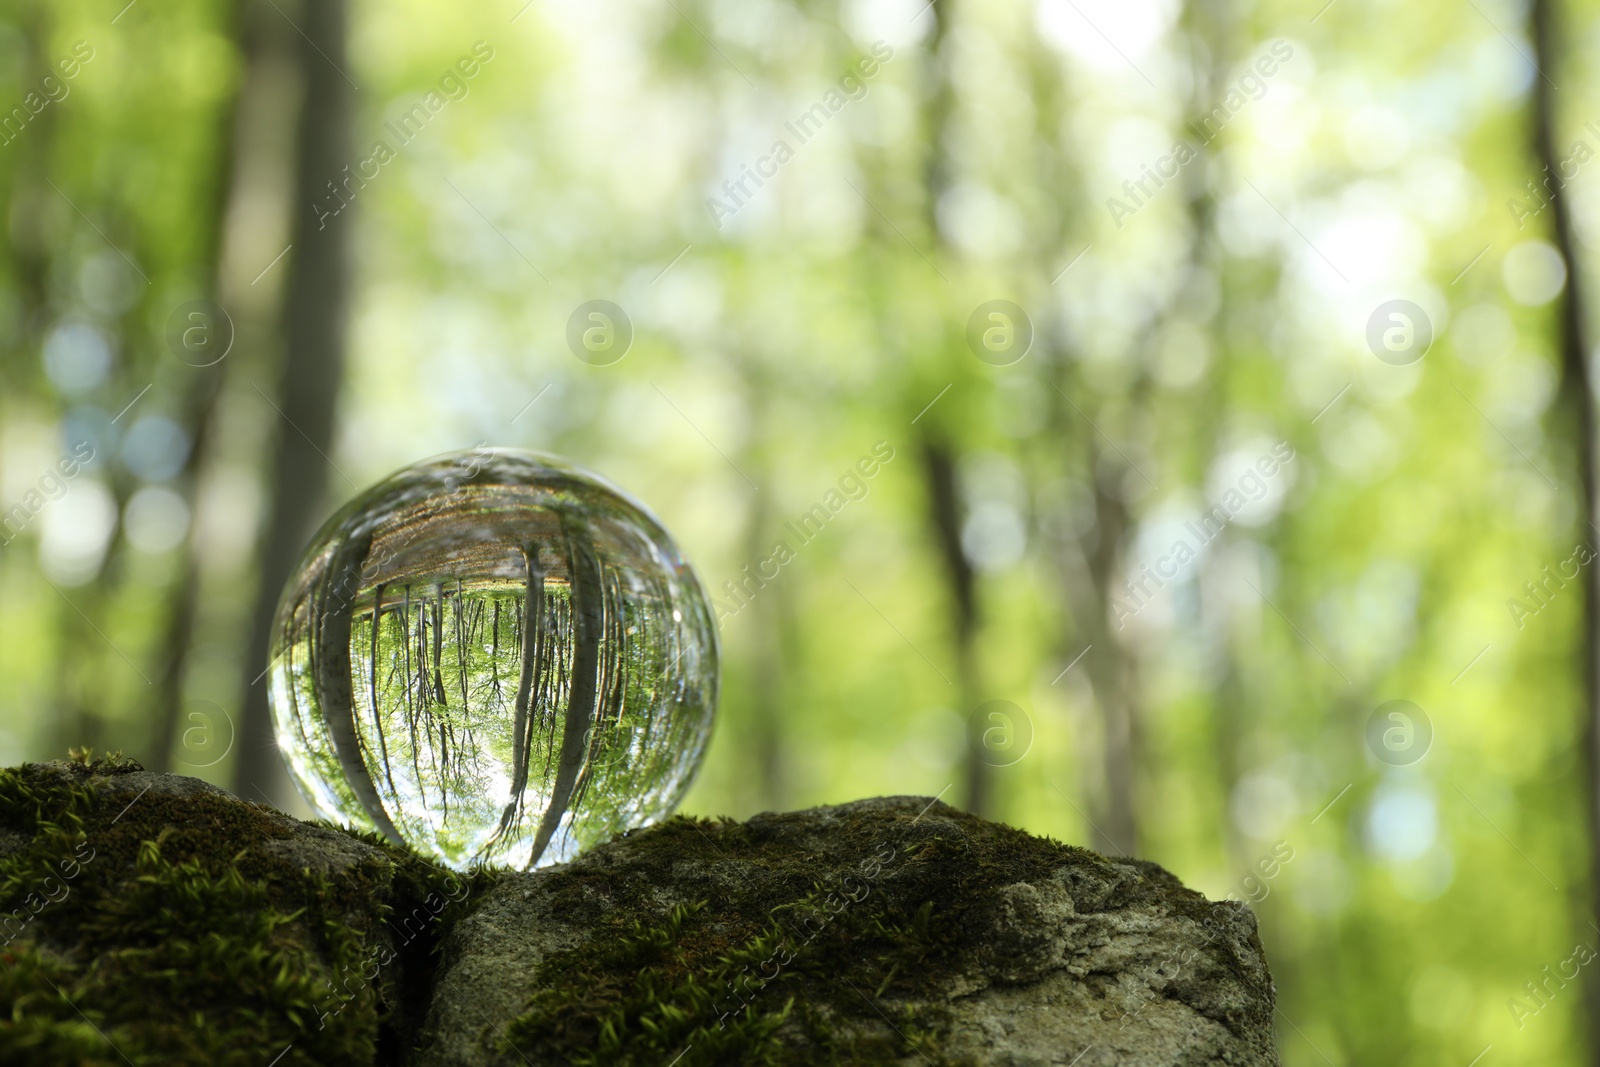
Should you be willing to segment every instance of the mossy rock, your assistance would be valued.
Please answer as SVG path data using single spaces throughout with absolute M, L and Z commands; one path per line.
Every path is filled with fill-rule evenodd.
M 83 758 L 0 770 L 0 1064 L 54 1065 L 207 1064 L 249 1067 L 400 1062 L 426 1010 L 437 940 L 492 876 L 463 878 L 370 836 L 297 820 L 189 777 L 148 773 L 132 760 Z
M 1251 912 L 1241 904 L 1209 902 L 1153 863 L 1106 858 L 963 813 L 925 798 L 897 797 L 753 818 L 744 823 L 683 818 L 618 839 L 558 868 L 502 876 L 446 937 L 418 1065 L 616 1064 L 689 1067 L 717 1064 L 1138 1065 L 1277 1064 L 1272 1027 L 1274 992 Z
M 309 1064 L 632 1064 L 673 1067 L 719 1064 L 1273 1064 L 1273 990 L 1249 910 L 1206 900 L 1151 863 L 1116 861 L 984 821 L 922 798 L 888 798 L 735 822 L 678 818 L 594 849 L 572 863 L 531 873 L 486 870 L 461 877 L 371 836 L 298 820 L 192 779 L 145 772 L 133 761 L 80 759 L 0 770 L 0 1064 L 234 1064 L 275 1067 Z

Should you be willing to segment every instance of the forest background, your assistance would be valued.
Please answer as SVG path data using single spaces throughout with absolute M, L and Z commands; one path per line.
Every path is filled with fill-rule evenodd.
M 1253 901 L 1278 985 L 1285 1064 L 1600 1063 L 1596 846 L 1597 605 L 1591 267 L 1600 251 L 1600 8 L 1538 0 L 497 0 L 481 5 L 330 0 L 2 0 L 0 21 L 0 764 L 107 748 L 301 811 L 274 748 L 263 701 L 267 617 L 307 538 L 342 500 L 403 464 L 482 443 L 548 449 L 601 472 L 649 503 L 723 605 L 724 699 L 709 759 L 684 810 L 735 816 L 885 794 L 931 794 L 1043 835 L 1157 861 L 1209 895 Z M 785 526 L 821 503 L 830 521 L 775 565 Z M 842 479 L 876 456 L 860 496 Z

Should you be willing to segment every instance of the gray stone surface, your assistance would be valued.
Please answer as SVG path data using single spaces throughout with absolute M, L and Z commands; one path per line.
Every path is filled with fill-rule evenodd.
M 737 946 L 779 901 L 800 901 L 822 884 L 848 896 L 849 925 L 836 919 L 808 941 L 792 932 L 795 959 L 815 961 L 817 974 L 780 972 L 767 988 L 750 987 L 751 1012 L 777 1011 L 789 996 L 810 1004 L 809 1021 L 792 1012 L 763 1049 L 776 1063 L 823 1063 L 826 1041 L 848 1051 L 838 1062 L 1125 1065 L 1277 1064 L 1272 1032 L 1273 990 L 1251 911 L 1239 904 L 1207 902 L 1153 863 L 1113 860 L 1022 834 L 921 798 L 883 798 L 783 815 L 761 815 L 744 825 L 678 822 L 615 840 L 560 868 L 507 876 L 447 937 L 416 1065 L 565 1063 L 559 1049 L 534 1035 L 497 1047 L 496 1036 L 577 957 L 599 954 L 634 922 L 663 916 L 676 904 L 704 903 L 698 927 L 678 941 L 693 958 L 697 936 Z M 884 969 L 871 961 L 879 946 L 858 940 L 847 927 L 905 918 L 925 903 L 946 947 L 922 974 L 899 972 L 880 990 Z M 914 1049 L 890 1027 L 905 1020 L 932 1019 L 930 1042 Z M 719 1027 L 718 1005 L 704 1011 L 700 1041 Z M 800 910 L 779 925 L 806 930 Z M 863 858 L 890 856 L 874 874 Z M 698 1041 L 692 1029 L 677 1037 L 687 1048 Z M 689 1050 L 681 1064 L 712 1062 Z M 641 1054 L 615 1062 L 650 1062 Z

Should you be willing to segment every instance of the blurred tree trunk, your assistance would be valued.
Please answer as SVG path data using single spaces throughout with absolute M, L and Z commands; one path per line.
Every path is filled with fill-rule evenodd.
M 1068 662 L 1080 656 L 1100 722 L 1099 763 L 1083 769 L 1084 792 L 1096 850 L 1112 854 L 1136 856 L 1139 848 L 1137 781 L 1140 762 L 1139 666 L 1136 651 L 1116 616 L 1115 602 L 1129 599 L 1117 580 L 1130 571 L 1125 551 L 1134 523 L 1127 487 L 1130 478 L 1143 476 L 1127 458 L 1111 433 L 1136 424 L 1149 390 L 1145 337 L 1133 344 L 1133 357 L 1141 364 L 1121 411 L 1093 396 L 1073 371 L 1064 345 L 1058 345 L 1045 372 L 1050 377 L 1050 438 L 1063 443 L 1063 450 L 1079 441 L 1081 459 L 1076 476 L 1085 484 L 1093 521 L 1085 524 L 1065 515 L 1057 521 L 1056 570 L 1061 586 L 1060 600 L 1070 621 L 1064 628 L 1078 638 L 1078 648 L 1062 651 Z M 1079 750 L 1090 759 L 1095 753 L 1086 746 Z
M 957 673 L 962 715 L 970 718 L 983 700 L 978 692 L 978 668 L 975 644 L 979 625 L 975 572 L 961 545 L 961 504 L 954 451 L 944 441 L 925 433 L 922 444 L 922 465 L 928 493 L 931 520 L 948 585 L 957 657 Z M 983 745 L 973 736 L 982 737 L 987 726 L 981 722 L 968 729 L 962 770 L 967 810 L 986 816 L 993 810 L 992 767 L 985 761 Z
M 1242 625 L 1233 590 L 1221 584 L 1238 582 L 1220 566 L 1236 532 L 1230 523 L 1209 547 L 1203 563 L 1200 617 L 1201 640 L 1211 642 L 1221 669 L 1210 703 L 1212 752 L 1217 786 L 1221 843 L 1235 877 L 1250 870 L 1254 859 L 1234 817 L 1233 802 L 1243 771 L 1246 746 L 1257 724 L 1252 685 L 1241 664 L 1251 661 L 1251 636 Z M 1221 153 L 1204 149 L 1187 169 L 1191 234 L 1188 282 L 1194 283 L 1207 271 L 1214 273 L 1218 296 L 1210 332 L 1222 349 L 1211 363 L 1202 387 L 1206 391 L 1197 411 L 1193 450 L 1203 491 L 1207 466 L 1221 453 L 1231 411 L 1231 381 L 1237 365 L 1225 353 L 1236 319 L 1226 259 L 1218 238 L 1216 220 L 1219 195 L 1224 191 L 1224 165 Z M 1188 111 L 1194 120 L 1186 134 L 1217 104 L 1219 87 L 1227 86 L 1239 51 L 1234 6 L 1229 0 L 1187 0 L 1183 20 L 1189 39 L 1193 79 Z M 1302 988 L 1300 955 L 1289 951 L 1274 961 L 1274 969 L 1281 1000 L 1288 1000 Z M 1281 913 L 1272 908 L 1257 912 L 1263 933 L 1283 932 Z M 1274 527 L 1274 547 L 1282 547 L 1284 523 Z
M 88 580 L 69 590 L 54 589 L 63 604 L 61 635 L 55 658 L 55 690 L 67 747 L 103 748 L 109 744 L 107 692 L 113 691 L 107 668 L 119 672 L 125 663 L 145 685 L 151 684 L 147 669 L 106 635 L 114 628 L 107 617 L 114 602 L 126 552 L 124 516 L 138 482 L 118 460 L 117 447 L 138 415 L 131 415 L 118 431 L 108 431 L 96 456 L 99 471 L 112 499 L 111 525 L 96 568 Z M 39 177 L 50 186 L 39 193 L 53 215 L 67 206 L 68 228 L 77 225 L 80 210 L 86 224 L 131 264 L 149 263 L 158 250 L 139 247 L 136 227 L 121 225 L 124 208 L 110 188 L 115 185 L 91 166 L 78 170 L 63 165 L 49 143 L 49 132 L 39 140 Z M 143 340 L 141 315 L 150 313 L 153 291 L 145 278 L 147 293 L 124 312 L 117 331 L 128 346 L 109 379 L 109 395 L 136 396 L 153 370 Z M 63 283 L 74 261 L 71 236 L 62 233 L 47 252 L 38 325 L 42 338 L 64 310 L 76 302 L 76 295 Z M 50 27 L 41 15 L 36 55 L 45 61 Z M 62 116 L 51 114 L 46 129 L 52 131 Z
M 6 146 L 7 161 L 14 159 L 6 203 L 10 205 L 6 245 L 13 262 L 22 314 L 18 351 L 39 354 L 50 324 L 52 299 L 50 284 L 55 250 L 70 244 L 65 233 L 53 232 L 52 222 L 63 217 L 59 195 L 47 184 L 60 108 L 45 108 L 29 126 L 26 137 Z M 98 730 L 92 703 L 84 697 L 90 671 L 79 650 L 89 647 L 94 633 L 65 594 L 51 593 L 56 645 L 52 680 L 49 749 L 60 755 L 69 747 L 89 743 Z M 20 4 L 18 20 L 28 48 L 29 66 L 21 75 L 25 84 L 35 85 L 51 71 L 46 43 L 51 32 L 51 4 L 36 2 Z M 57 398 L 34 397 L 37 402 L 54 406 Z
M 284 355 L 279 383 L 272 400 L 279 414 L 264 534 L 259 548 L 260 574 L 243 674 L 244 696 L 234 791 L 246 796 L 261 792 L 276 803 L 290 792 L 273 731 L 265 680 L 272 619 L 281 592 L 321 515 L 333 444 L 334 414 L 344 366 L 351 218 L 320 218 L 317 206 L 352 158 L 353 85 L 344 76 L 347 10 L 345 0 L 308 0 L 298 18 L 303 37 L 298 52 L 304 89 L 299 122 L 288 287 L 283 312 Z
M 29 125 L 28 136 L 4 147 L 8 184 L 4 201 L 10 208 L 3 247 L 9 256 L 23 314 L 18 339 L 18 352 L 37 352 L 46 330 L 49 303 L 48 282 L 53 237 L 47 224 L 57 213 L 46 209 L 45 198 L 56 195 L 45 182 L 52 151 L 58 109 L 47 108 Z M 30 60 L 29 68 L 19 75 L 24 84 L 35 85 L 50 71 L 44 47 L 49 33 L 48 4 L 37 2 L 20 4 L 18 17 Z M 18 374 L 19 383 L 31 377 Z M 29 399 L 40 401 L 37 394 Z
M 758 810 L 785 811 L 789 787 L 785 756 L 784 712 L 785 708 L 784 647 L 791 614 L 786 587 L 787 578 L 781 573 L 756 590 L 748 615 L 741 609 L 737 617 L 746 618 L 752 650 L 750 662 L 751 714 L 754 726 L 752 745 L 757 777 L 755 801 Z M 769 420 L 771 387 L 766 370 L 754 360 L 742 361 L 737 368 L 751 417 L 752 434 L 741 468 L 753 472 L 757 486 L 770 486 L 774 480 L 762 433 Z M 756 490 L 746 518 L 742 556 L 754 572 L 769 556 L 775 542 L 771 501 L 767 489 Z M 712 597 L 721 597 L 722 590 L 710 589 Z
M 1139 848 L 1134 788 L 1137 737 L 1133 704 L 1134 668 L 1132 656 L 1111 625 L 1111 600 L 1118 595 L 1113 583 L 1123 571 L 1122 553 L 1129 526 L 1129 513 L 1121 485 L 1129 471 L 1103 453 L 1085 417 L 1067 403 L 1065 391 L 1073 386 L 1062 359 L 1058 374 L 1065 385 L 1055 390 L 1051 436 L 1062 441 L 1082 440 L 1084 477 L 1089 484 L 1094 521 L 1057 545 L 1057 572 L 1062 585 L 1062 602 L 1071 618 L 1071 631 L 1082 640 L 1083 665 L 1101 721 L 1100 766 L 1085 769 L 1086 798 L 1096 851 L 1134 856 Z M 1060 528 L 1071 529 L 1075 524 L 1063 519 Z
M 1115 601 L 1138 605 L 1117 582 L 1130 571 L 1126 542 L 1136 525 L 1127 489 L 1130 477 L 1144 478 L 1106 434 L 1118 426 L 1139 429 L 1141 418 L 1151 418 L 1153 384 L 1149 369 L 1167 330 L 1188 313 L 1192 288 L 1215 265 L 1215 201 L 1203 146 L 1185 175 L 1189 234 L 1187 259 L 1174 283 L 1130 347 L 1139 367 L 1122 411 L 1090 402 L 1061 352 L 1052 353 L 1057 379 L 1053 406 L 1055 431 L 1062 440 L 1081 439 L 1085 477 L 1092 490 L 1093 524 L 1062 521 L 1059 527 L 1081 531 L 1057 545 L 1058 568 L 1077 646 L 1062 648 L 1068 662 L 1085 652 L 1084 666 L 1101 720 L 1100 766 L 1087 773 L 1091 828 L 1099 849 L 1135 855 L 1139 847 L 1137 785 L 1142 749 L 1139 652 L 1114 621 Z M 1185 9 L 1194 73 L 1187 108 L 1193 114 L 1209 110 L 1211 86 L 1222 82 L 1229 64 L 1227 7 L 1190 2 Z M 1218 703 L 1215 737 L 1226 795 L 1237 776 L 1237 747 L 1240 731 L 1235 709 Z M 1215 455 L 1225 386 L 1219 369 L 1212 404 L 1202 406 L 1197 416 L 1202 459 Z M 1238 680 L 1229 639 L 1220 639 L 1226 661 L 1224 690 L 1237 690 Z
M 62 109 L 46 107 L 27 127 L 26 136 L 4 147 L 18 156 L 9 224 L 24 312 L 22 343 L 25 351 L 38 354 L 69 295 L 61 293 L 62 261 L 73 244 L 72 229 L 82 224 L 67 196 L 94 214 L 98 205 L 86 200 L 56 162 L 57 129 Z M 117 515 L 107 548 L 92 579 L 76 588 L 64 590 L 52 583 L 56 632 L 52 670 L 52 749 L 59 754 L 71 746 L 100 746 L 104 733 L 105 657 L 118 657 L 103 641 L 108 582 L 128 489 L 102 448 L 97 456 L 116 501 Z M 22 4 L 20 20 L 27 44 L 28 69 L 22 76 L 33 86 L 52 73 L 49 49 L 57 13 L 53 4 Z M 47 402 L 52 408 L 61 403 L 58 393 Z
M 1101 747 L 1097 778 L 1099 788 L 1088 797 L 1097 850 L 1130 856 L 1138 854 L 1139 838 L 1136 787 L 1140 762 L 1139 667 L 1136 650 L 1119 622 L 1115 626 L 1116 602 L 1128 596 L 1116 582 L 1129 571 L 1126 549 L 1135 522 L 1127 492 L 1128 479 L 1141 475 L 1125 460 L 1120 446 L 1103 447 L 1100 436 L 1116 413 L 1102 403 L 1092 416 L 1082 409 L 1090 397 L 1062 361 L 1054 406 L 1056 432 L 1062 441 L 1082 441 L 1083 477 L 1088 485 L 1094 519 L 1065 550 L 1076 558 L 1059 560 L 1058 573 L 1063 584 L 1062 601 L 1072 614 L 1072 630 L 1083 638 L 1084 666 L 1100 717 Z M 1149 378 L 1141 367 L 1120 420 L 1132 424 L 1143 405 Z M 1135 346 L 1135 358 L 1143 358 L 1142 346 Z
M 1112 582 L 1122 571 L 1122 551 L 1130 517 L 1122 483 L 1132 474 L 1114 449 L 1107 453 L 1098 435 L 1111 406 L 1095 402 L 1073 371 L 1073 344 L 1049 303 L 1037 307 L 1035 352 L 1047 416 L 1029 464 L 1046 552 L 1056 576 L 1061 617 L 1061 659 L 1081 679 L 1098 720 L 1098 738 L 1084 730 L 1075 747 L 1081 760 L 1077 780 L 1094 849 L 1107 853 L 1134 854 L 1138 843 L 1135 788 L 1139 743 L 1136 708 L 1137 663 L 1111 626 L 1111 598 L 1117 594 Z M 1078 277 L 1062 269 L 1088 250 L 1082 238 L 1072 239 L 1071 218 L 1090 199 L 1060 123 L 1069 110 L 1059 58 L 1038 44 L 1032 58 L 1039 168 L 1043 187 L 1055 191 L 1056 227 L 1035 227 L 1034 272 L 1051 283 L 1040 295 L 1049 302 L 1058 299 L 1054 286 L 1070 287 Z M 1052 502 L 1043 500 L 1046 484 L 1056 477 L 1089 490 L 1081 500 L 1065 493 Z M 1137 411 L 1141 384 L 1123 416 Z M 1073 513 L 1081 504 L 1089 522 Z M 1052 684 L 1071 684 L 1058 675 Z
M 1221 832 L 1225 851 L 1237 869 L 1249 863 L 1231 815 L 1231 801 L 1240 776 L 1241 748 L 1248 733 L 1246 693 L 1235 645 L 1237 637 L 1231 598 L 1220 591 L 1212 598 L 1200 597 L 1202 638 L 1211 640 L 1223 667 L 1211 706 L 1213 752 L 1221 801 Z M 1220 159 L 1203 149 L 1188 168 L 1187 187 L 1191 233 L 1185 290 L 1191 294 L 1207 273 L 1214 274 L 1218 295 L 1211 333 L 1225 344 L 1229 335 L 1229 296 L 1225 261 L 1216 232 L 1217 195 L 1222 169 Z M 1197 120 L 1216 105 L 1217 87 L 1226 85 L 1236 52 L 1232 5 L 1226 0 L 1187 0 L 1182 20 L 1188 36 L 1192 83 L 1187 112 Z M 1206 466 L 1220 453 L 1229 405 L 1231 361 L 1219 354 L 1211 363 L 1202 386 L 1208 391 L 1203 403 L 1196 405 L 1195 450 L 1203 492 Z M 1214 572 L 1222 550 L 1231 540 L 1231 527 L 1226 527 L 1202 564 Z M 1193 122 L 1178 134 L 1183 137 L 1194 131 Z
M 976 575 L 960 544 L 964 508 L 958 477 L 959 449 L 934 419 L 920 426 L 920 451 L 931 525 L 945 578 L 957 666 L 958 709 L 963 718 L 970 718 L 981 701 L 976 642 L 979 626 Z M 927 9 L 935 24 L 929 39 L 924 127 L 929 144 L 924 173 L 925 225 L 937 259 L 947 258 L 947 251 L 936 213 L 940 199 L 949 185 L 954 168 L 948 152 L 948 128 L 953 102 L 945 44 L 951 19 L 950 1 Z M 969 728 L 961 771 L 966 809 L 978 815 L 993 815 L 992 768 L 985 762 L 982 746 Z
M 146 715 L 156 726 L 156 742 L 150 752 L 151 770 L 169 771 L 182 719 L 184 671 L 193 638 L 199 603 L 200 571 L 196 532 L 199 471 L 210 450 L 214 418 L 226 365 L 190 368 L 181 378 L 182 395 L 176 411 L 193 443 L 174 485 L 188 505 L 191 519 L 183 544 L 180 568 L 171 591 L 158 651 L 153 702 Z M 243 142 L 251 133 L 240 123 L 241 99 L 251 84 L 260 59 L 259 34 L 245 33 L 246 0 L 226 0 L 229 35 L 238 40 L 244 58 L 245 76 L 236 83 L 225 106 L 220 109 L 216 137 L 213 201 L 207 213 L 212 222 L 205 257 L 209 274 L 205 297 L 215 303 L 223 296 L 222 260 L 230 199 L 237 195 L 232 183 Z M 228 343 L 233 343 L 232 328 L 210 322 L 208 343 L 220 343 L 221 329 L 228 329 Z M 214 739 L 208 730 L 207 745 Z
M 1061 665 L 1068 665 L 1093 707 L 1099 737 L 1084 729 L 1074 746 L 1079 756 L 1078 782 L 1093 847 L 1104 853 L 1134 855 L 1138 849 L 1136 786 L 1140 762 L 1139 663 L 1113 623 L 1113 599 L 1121 595 L 1115 583 L 1125 570 L 1124 550 L 1133 519 L 1125 483 L 1141 474 L 1129 466 L 1114 436 L 1137 424 L 1150 382 L 1143 368 L 1148 333 L 1136 340 L 1132 351 L 1142 368 L 1120 406 L 1095 396 L 1076 373 L 1074 347 L 1055 305 L 1061 292 L 1082 281 L 1086 265 L 1073 266 L 1091 247 L 1084 238 L 1074 236 L 1073 216 L 1094 198 L 1086 188 L 1076 149 L 1061 121 L 1071 113 L 1071 91 L 1064 85 L 1060 58 L 1039 44 L 1032 63 L 1041 186 L 1054 191 L 1058 225 L 1035 228 L 1033 273 L 1046 280 L 1035 322 L 1038 384 L 1047 412 L 1031 464 L 1043 550 L 1058 584 Z M 1042 491 L 1053 478 L 1087 490 L 1081 497 L 1066 492 L 1046 501 Z M 1051 685 L 1073 685 L 1058 674 Z
M 790 787 L 785 757 L 783 631 L 785 627 L 786 601 L 783 575 L 759 593 L 751 605 L 752 651 L 750 662 L 752 697 L 750 710 L 754 723 L 754 762 L 758 773 L 757 798 L 758 810 L 785 811 Z M 772 543 L 762 537 L 770 531 L 771 517 L 764 493 L 759 493 L 748 522 L 745 559 L 753 563 L 767 558 Z
M 1558 179 L 1551 193 L 1554 238 L 1567 270 L 1567 284 L 1556 299 L 1556 337 L 1561 363 L 1558 403 L 1570 423 L 1583 522 L 1578 531 L 1583 542 L 1600 548 L 1600 538 L 1590 539 L 1596 531 L 1597 501 L 1594 387 L 1589 364 L 1584 302 L 1587 293 L 1570 203 L 1564 184 Z M 1584 713 L 1582 769 L 1586 791 L 1587 828 L 1590 839 L 1590 915 L 1600 920 L 1600 646 L 1600 566 L 1592 565 L 1584 570 L 1579 656 Z M 1533 0 L 1531 11 L 1532 33 L 1539 76 L 1534 79 L 1534 150 L 1537 162 L 1552 176 L 1559 176 L 1561 157 L 1557 148 L 1552 80 L 1557 72 L 1556 42 L 1558 13 L 1552 0 Z M 1600 975 L 1588 974 L 1585 983 L 1590 1046 L 1588 1063 L 1600 1063 Z M 1587 943 L 1591 925 L 1586 921 L 1579 929 Z

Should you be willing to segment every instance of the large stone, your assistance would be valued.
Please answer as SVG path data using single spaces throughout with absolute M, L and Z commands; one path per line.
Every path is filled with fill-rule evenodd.
M 1251 911 L 1239 904 L 1209 902 L 1153 863 L 1114 860 L 1017 831 L 921 798 L 898 797 L 754 818 L 745 823 L 679 820 L 619 839 L 554 870 L 505 875 L 446 937 L 418 1065 L 603 1063 L 922 1063 L 1131 1065 L 1274 1064 L 1273 990 Z
M 192 779 L 146 773 L 131 761 L 81 760 L 0 771 L 0 1063 L 342 1064 L 489 1065 L 593 1063 L 689 1067 L 698 1064 L 1273 1064 L 1273 990 L 1250 911 L 1240 905 L 1207 902 L 1154 864 L 1105 858 L 973 817 L 923 798 L 885 798 L 735 822 L 679 818 L 593 849 L 573 863 L 533 873 L 494 871 L 461 878 L 372 837 L 300 821 Z

